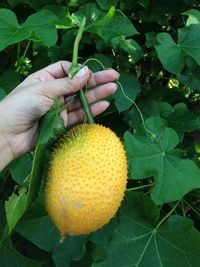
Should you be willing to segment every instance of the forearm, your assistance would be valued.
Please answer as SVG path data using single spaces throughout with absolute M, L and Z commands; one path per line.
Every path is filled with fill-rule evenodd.
M 4 122 L 2 115 L 3 117 L 3 111 L 4 113 L 2 106 L 2 102 L 0 102 L 0 171 L 1 171 L 14 159 L 13 154 L 11 148 L 9 144 L 9 133 L 8 135 L 5 131 L 5 127 Z

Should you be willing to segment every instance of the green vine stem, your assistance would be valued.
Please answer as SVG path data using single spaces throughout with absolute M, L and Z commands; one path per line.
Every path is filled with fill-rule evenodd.
M 183 202 L 194 212 L 199 216 L 200 216 L 200 211 L 198 210 L 196 209 L 198 208 L 196 208 L 187 201 L 184 199 L 183 198 Z
M 17 45 L 17 58 L 16 56 L 18 62 L 20 56 L 21 46 L 19 45 L 21 45 L 20 41 Z
M 157 230 L 161 225 L 163 223 L 167 220 L 170 215 L 174 212 L 178 205 L 179 205 L 180 201 L 178 201 L 170 211 L 160 220 L 156 227 Z
M 135 101 L 128 97 L 125 93 L 122 85 L 119 81 L 118 79 L 116 82 L 116 83 L 120 88 L 122 92 L 122 93 L 127 100 L 128 100 L 134 105 L 138 112 L 141 118 L 142 124 L 145 131 L 150 134 L 152 140 L 156 138 L 156 135 L 147 128 L 144 120 L 144 117 L 140 109 L 136 103 Z M 102 68 L 104 71 L 106 68 L 104 66 L 98 59 L 94 58 L 90 58 L 86 60 L 83 65 L 86 65 L 88 62 L 93 61 L 97 62 Z
M 133 191 L 143 189 L 149 188 L 155 185 L 155 183 L 151 183 L 153 184 L 148 184 L 135 187 L 126 189 L 127 193 L 129 191 Z
M 22 56 L 22 60 L 23 59 L 25 58 L 31 43 L 31 41 L 29 40 L 26 47 Z
M 75 39 L 73 51 L 72 65 L 71 65 L 68 76 L 71 79 L 81 68 L 81 67 L 78 63 L 78 53 L 80 40 L 81 40 L 84 29 L 86 22 L 86 18 L 84 17 L 82 21 L 78 30 L 77 35 Z M 94 120 L 89 106 L 85 95 L 83 89 L 81 89 L 79 95 L 81 104 L 83 108 L 85 115 L 86 115 L 87 123 L 92 124 L 94 123 Z

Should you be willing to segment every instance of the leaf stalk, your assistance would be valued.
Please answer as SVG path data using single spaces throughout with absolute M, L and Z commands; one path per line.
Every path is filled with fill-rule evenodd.
M 157 230 L 161 225 L 164 221 L 166 221 L 169 216 L 174 212 L 178 205 L 179 205 L 180 201 L 178 201 L 170 211 L 160 220 L 155 229 Z

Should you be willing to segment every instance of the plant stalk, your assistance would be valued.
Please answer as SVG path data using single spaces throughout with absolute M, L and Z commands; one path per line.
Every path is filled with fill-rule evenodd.
M 81 40 L 85 25 L 86 21 L 86 20 L 85 16 L 82 21 L 78 30 L 77 36 L 76 36 L 74 44 L 73 53 L 72 64 L 70 68 L 69 75 L 68 75 L 70 79 L 81 69 L 81 66 L 78 65 L 78 53 L 80 40 Z M 81 89 L 79 95 L 80 101 L 87 119 L 87 123 L 92 124 L 94 123 L 94 120 L 89 106 L 83 89 Z
M 30 40 L 29 40 L 26 47 L 22 56 L 22 59 L 24 59 L 30 46 L 31 42 Z
M 170 211 L 160 220 L 156 227 L 157 230 L 165 220 L 166 221 L 169 216 L 174 212 L 178 205 L 179 205 L 180 201 L 178 201 Z
M 141 189 L 144 189 L 154 186 L 154 183 L 150 184 L 148 184 L 135 187 L 126 189 L 126 191 L 133 191 Z

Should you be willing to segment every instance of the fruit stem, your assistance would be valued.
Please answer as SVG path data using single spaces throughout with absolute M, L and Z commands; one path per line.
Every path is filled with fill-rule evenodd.
M 84 16 L 83 19 L 78 30 L 77 35 L 75 39 L 73 51 L 72 65 L 71 65 L 68 76 L 71 79 L 81 68 L 82 67 L 78 65 L 78 53 L 80 40 L 81 40 L 84 29 L 86 23 L 86 19 Z M 94 123 L 94 120 L 89 106 L 85 95 L 83 89 L 81 89 L 79 93 L 79 95 L 80 101 L 87 119 L 87 123 L 92 124 Z

